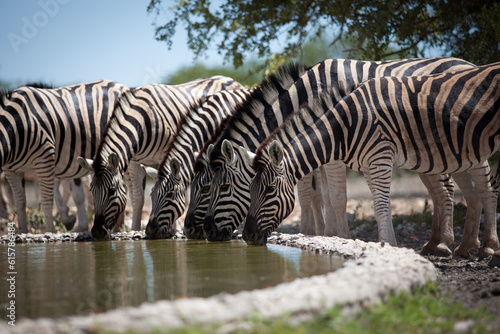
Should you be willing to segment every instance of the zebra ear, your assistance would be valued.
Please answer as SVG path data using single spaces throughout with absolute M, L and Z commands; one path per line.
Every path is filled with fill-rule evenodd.
M 273 141 L 270 145 L 268 151 L 271 161 L 275 166 L 279 166 L 283 160 L 283 149 L 281 145 L 278 141 L 274 140 Z
M 108 158 L 108 166 L 112 171 L 116 173 L 118 169 L 119 165 L 119 160 L 117 154 L 113 152 L 113 153 L 110 154 Z
M 208 157 L 211 153 L 214 147 L 214 144 L 210 144 L 207 148 L 206 153 Z
M 170 166 L 171 172 L 175 177 L 179 177 L 180 174 L 181 164 L 179 160 L 175 158 L 172 158 L 170 161 Z
M 226 160 L 229 164 L 233 164 L 234 162 L 235 157 L 234 154 L 234 149 L 230 142 L 226 139 L 224 139 L 222 145 L 222 152 Z
M 247 164 L 252 165 L 253 165 L 253 161 L 256 155 L 256 154 L 248 150 L 241 146 L 239 146 L 239 151 L 242 156 L 244 161 L 246 161 Z
M 146 166 L 142 164 L 139 165 L 145 170 L 145 171 L 148 175 L 156 181 L 158 180 L 158 173 L 156 169 L 155 168 Z
M 92 167 L 93 163 L 93 160 L 91 159 L 86 159 L 82 157 L 77 157 L 77 160 L 81 167 L 91 172 L 94 172 L 94 168 Z

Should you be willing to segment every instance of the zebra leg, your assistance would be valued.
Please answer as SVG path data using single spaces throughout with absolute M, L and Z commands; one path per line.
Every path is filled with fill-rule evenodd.
M 82 180 L 81 178 L 77 178 L 72 180 L 71 192 L 73 200 L 77 208 L 78 221 L 77 226 L 73 232 L 81 232 L 88 231 L 89 229 L 87 214 L 85 204 L 85 195 Z
M 3 172 L 0 176 L 0 218 L 4 218 L 7 219 L 9 218 L 8 213 L 7 202 L 4 195 L 4 181 L 5 175 Z
M 350 238 L 350 233 L 346 213 L 347 198 L 346 187 L 346 169 L 345 164 L 339 160 L 338 161 L 334 161 L 322 166 L 322 175 L 326 182 L 323 182 L 324 186 L 324 201 L 329 205 L 325 205 L 327 209 L 325 217 L 325 236 L 338 236 L 344 238 Z
M 459 256 L 466 257 L 470 256 L 469 251 L 472 249 L 479 248 L 480 244 L 478 236 L 479 231 L 480 217 L 482 209 L 481 195 L 477 193 L 475 185 L 470 174 L 470 170 L 464 172 L 452 174 L 455 181 L 462 191 L 467 204 L 467 209 L 464 228 L 461 242 L 457 248 L 455 248 L 454 253 Z
M 442 257 L 449 257 L 452 253 L 448 246 L 454 241 L 453 226 L 453 193 L 454 195 L 453 183 L 450 176 L 446 174 L 421 174 L 420 172 L 419 176 L 430 195 L 434 206 L 433 219 L 430 240 L 422 248 L 421 255 L 434 255 Z
M 132 203 L 133 212 L 132 225 L 132 230 L 138 231 L 141 230 L 141 226 L 142 214 L 144 203 L 144 197 L 146 178 L 146 174 L 145 170 L 141 167 L 139 163 L 131 162 L 128 168 L 128 170 L 130 181 L 130 192 Z
M 378 226 L 379 242 L 387 242 L 393 246 L 397 246 L 395 234 L 392 222 L 390 199 L 390 190 L 392 174 L 392 162 L 388 162 L 384 163 L 381 159 L 376 161 L 381 164 L 371 165 L 369 172 L 364 174 L 372 194 L 375 216 Z
M 66 188 L 69 184 L 65 181 L 67 180 L 63 180 L 56 178 L 54 182 L 54 198 L 59 215 L 60 214 L 62 222 L 68 231 L 72 230 L 76 221 L 76 216 L 72 215 L 69 215 L 69 209 L 60 191 L 60 184 L 63 183 Z
M 5 175 L 12 189 L 14 203 L 17 211 L 18 227 L 19 233 L 28 233 L 27 221 L 26 208 L 26 198 L 25 189 L 24 174 L 16 172 L 9 171 L 5 171 Z
M 297 191 L 298 195 L 299 203 L 301 207 L 301 218 L 300 233 L 307 235 L 314 235 L 316 231 L 315 232 L 314 217 L 313 212 L 311 207 L 312 195 L 311 193 L 312 187 L 311 187 L 313 175 L 310 173 L 297 182 Z
M 487 256 L 492 255 L 499 246 L 499 241 L 497 231 L 496 215 L 498 191 L 494 189 L 491 181 L 492 179 L 490 167 L 486 161 L 480 168 L 474 169 L 469 171 L 480 199 L 482 204 L 484 214 L 483 244 L 479 252 L 479 256 Z
M 323 200 L 323 186 L 321 182 L 321 172 L 318 168 L 312 172 L 313 176 L 311 186 L 312 201 L 311 201 L 314 223 L 315 231 L 314 235 L 324 235 L 325 226 L 325 222 L 323 209 L 325 204 Z
M 54 174 L 54 169 L 52 168 L 48 173 L 40 174 L 36 173 L 39 181 L 42 208 L 44 212 L 45 217 L 46 231 L 49 232 L 55 233 L 55 228 L 53 220 L 54 191 L 54 183 L 55 179 Z

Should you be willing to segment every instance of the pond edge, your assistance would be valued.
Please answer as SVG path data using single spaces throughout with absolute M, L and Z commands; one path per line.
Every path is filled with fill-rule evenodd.
M 345 257 L 346 261 L 342 267 L 328 274 L 298 279 L 268 288 L 231 294 L 223 293 L 207 298 L 188 298 L 150 303 L 145 303 L 137 307 L 126 307 L 101 313 L 84 316 L 74 316 L 58 319 L 20 319 L 13 328 L 4 321 L 0 322 L 0 333 L 86 333 L 101 330 L 110 330 L 116 332 L 136 331 L 141 332 L 150 332 L 156 329 L 168 330 L 187 326 L 216 324 L 235 329 L 251 317 L 263 317 L 271 319 L 287 318 L 294 322 L 304 321 L 324 312 L 334 306 L 343 306 L 343 312 L 352 312 L 367 304 L 378 303 L 386 299 L 390 294 L 402 291 L 412 291 L 430 281 L 436 281 L 437 271 L 433 264 L 410 249 L 393 247 L 385 244 L 333 237 L 307 236 L 300 234 L 275 233 L 269 237 L 268 242 L 328 254 Z M 142 239 L 142 232 L 122 233 L 116 240 L 125 239 Z M 57 240 L 59 235 L 32 235 L 39 240 Z

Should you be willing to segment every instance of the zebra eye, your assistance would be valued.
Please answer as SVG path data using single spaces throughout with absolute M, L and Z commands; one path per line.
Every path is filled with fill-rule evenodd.
M 225 192 L 229 189 L 229 184 L 224 184 L 220 186 L 220 191 Z
M 205 185 L 207 186 L 203 186 L 201 190 L 204 194 L 205 193 L 209 191 L 210 189 L 210 185 Z
M 266 187 L 266 191 L 269 192 L 274 192 L 276 188 L 276 185 L 272 184 L 271 185 L 267 185 Z
M 109 196 L 110 195 L 114 195 L 116 192 L 116 188 L 114 187 L 110 187 L 108 191 Z

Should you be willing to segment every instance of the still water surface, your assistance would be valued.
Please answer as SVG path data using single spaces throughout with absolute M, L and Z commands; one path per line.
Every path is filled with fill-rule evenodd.
M 123 306 L 137 306 L 144 302 L 191 297 L 206 297 L 222 292 L 234 293 L 238 291 L 269 287 L 298 278 L 321 274 L 332 271 L 341 266 L 343 260 L 335 256 L 318 254 L 294 248 L 269 244 L 265 247 L 247 246 L 242 240 L 220 243 L 191 240 L 143 240 L 106 242 L 38 244 L 16 244 L 16 318 L 56 317 L 101 312 Z M 3 270 L 0 288 L 2 295 L 0 299 L 2 319 L 5 319 L 8 287 L 5 276 L 7 270 Z M 0 268 L 7 268 L 7 245 L 0 245 Z

